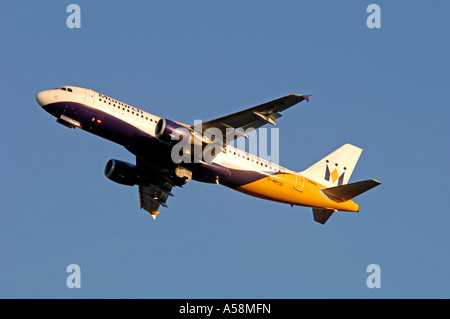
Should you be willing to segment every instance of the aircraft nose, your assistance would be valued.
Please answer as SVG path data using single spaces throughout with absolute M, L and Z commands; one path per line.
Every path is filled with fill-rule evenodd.
M 38 104 L 42 107 L 50 103 L 51 99 L 51 95 L 50 90 L 46 90 L 44 91 L 38 92 L 36 96 L 36 100 Z

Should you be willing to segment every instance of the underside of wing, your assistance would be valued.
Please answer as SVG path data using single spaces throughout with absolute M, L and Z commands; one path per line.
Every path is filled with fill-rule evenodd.
M 154 186 L 156 185 L 143 186 L 139 186 L 140 208 L 145 210 L 151 214 L 154 219 L 156 219 L 156 215 L 160 212 L 158 210 L 160 206 L 167 207 L 166 201 L 171 194 L 171 190 L 172 186 L 166 184 L 159 187 Z
M 309 101 L 310 95 L 300 95 L 293 94 L 235 113 L 219 118 L 202 123 L 201 131 L 204 132 L 210 128 L 215 128 L 219 129 L 224 137 L 230 132 L 230 129 L 234 129 L 241 128 L 245 131 L 256 129 L 268 123 L 275 125 L 275 120 L 282 116 L 281 112 L 294 105 L 304 100 Z M 241 136 L 247 137 L 245 133 L 241 134 L 232 133 L 231 138 L 226 139 L 227 142 L 231 141 Z M 199 129 L 195 127 L 191 127 L 194 129 Z
M 148 182 L 147 185 L 139 185 L 139 190 L 140 208 L 145 210 L 151 214 L 154 219 L 159 212 L 159 206 L 167 207 L 167 201 L 169 196 L 173 196 L 172 189 L 176 184 L 169 175 L 162 171 L 160 171 L 143 159 L 137 156 L 136 161 L 136 166 L 145 175 Z

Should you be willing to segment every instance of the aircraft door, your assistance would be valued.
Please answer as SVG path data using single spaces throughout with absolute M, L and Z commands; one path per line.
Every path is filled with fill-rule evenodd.
M 304 184 L 304 178 L 302 176 L 296 175 L 296 181 L 294 187 L 294 189 L 300 192 L 303 192 Z
M 88 105 L 94 105 L 94 96 L 95 92 L 89 89 L 85 89 L 85 103 Z

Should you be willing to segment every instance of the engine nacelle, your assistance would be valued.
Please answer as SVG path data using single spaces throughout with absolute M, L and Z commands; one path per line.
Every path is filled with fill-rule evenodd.
M 140 175 L 138 170 L 135 165 L 122 161 L 114 159 L 110 159 L 106 164 L 104 173 L 107 178 L 117 183 L 124 185 L 132 186 L 137 185 L 145 185 L 145 179 Z
M 155 130 L 155 134 L 156 138 L 165 143 L 170 145 L 174 145 L 183 140 L 187 144 L 195 144 L 202 145 L 201 139 L 195 137 L 195 133 L 190 129 L 171 120 L 165 119 L 160 119 L 156 125 Z

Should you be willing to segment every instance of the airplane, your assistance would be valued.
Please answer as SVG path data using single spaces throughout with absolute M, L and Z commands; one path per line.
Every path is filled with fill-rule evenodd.
M 350 144 L 345 144 L 308 168 L 300 172 L 293 171 L 229 145 L 227 143 L 241 136 L 248 138 L 247 129 L 256 129 L 268 123 L 274 125 L 276 120 L 282 116 L 281 112 L 305 100 L 309 102 L 311 95 L 291 94 L 248 109 L 195 125 L 190 125 L 159 117 L 90 89 L 73 86 L 62 86 L 58 88 L 37 92 L 36 102 L 46 111 L 55 117 L 60 124 L 73 129 L 79 128 L 123 146 L 137 158 L 134 164 L 111 158 L 106 164 L 104 172 L 107 178 L 122 185 L 133 186 L 138 185 L 140 208 L 148 211 L 155 220 L 161 206 L 166 207 L 168 198 L 174 196 L 171 190 L 175 187 L 181 187 L 191 180 L 220 184 L 248 195 L 293 206 L 303 206 L 312 208 L 314 221 L 324 225 L 332 214 L 338 211 L 359 212 L 359 206 L 351 199 L 381 184 L 380 182 L 372 179 L 352 183 L 348 183 L 363 149 Z M 225 140 L 219 151 L 212 152 L 212 160 L 180 161 L 173 161 L 173 149 L 182 139 L 188 147 L 187 156 L 194 145 L 204 149 L 209 145 L 215 145 L 216 140 L 204 133 L 209 129 L 215 129 L 222 133 Z M 240 129 L 229 139 L 230 129 Z

